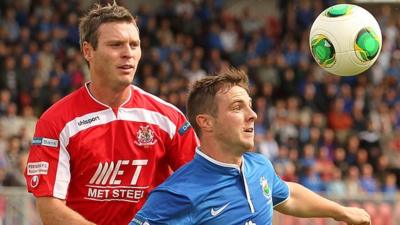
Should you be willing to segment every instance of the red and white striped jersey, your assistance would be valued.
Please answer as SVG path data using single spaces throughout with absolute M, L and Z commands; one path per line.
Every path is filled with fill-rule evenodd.
M 49 196 L 66 200 L 66 204 L 89 220 L 99 225 L 128 224 L 131 219 L 142 206 L 151 190 L 162 182 L 175 170 L 192 159 L 198 142 L 194 131 L 182 113 L 174 106 L 146 92 L 135 86 L 131 86 L 131 94 L 128 100 L 118 108 L 111 108 L 101 103 L 91 96 L 86 85 L 55 104 L 42 115 L 37 124 L 25 173 L 28 191 L 33 193 L 36 197 Z

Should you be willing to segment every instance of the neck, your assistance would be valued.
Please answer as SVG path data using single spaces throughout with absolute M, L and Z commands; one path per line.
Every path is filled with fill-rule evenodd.
M 210 157 L 220 162 L 231 164 L 235 164 L 241 167 L 242 161 L 242 157 L 243 153 L 239 154 L 234 154 L 233 150 L 231 149 L 226 149 L 218 145 L 205 141 L 201 141 L 201 148 L 200 146 L 201 151 Z
M 94 82 L 92 82 L 88 84 L 88 88 L 92 96 L 97 100 L 104 104 L 113 108 L 118 107 L 128 100 L 129 97 L 131 93 L 130 92 L 130 87 L 129 85 L 125 87 L 117 89 L 106 85 L 101 85 Z

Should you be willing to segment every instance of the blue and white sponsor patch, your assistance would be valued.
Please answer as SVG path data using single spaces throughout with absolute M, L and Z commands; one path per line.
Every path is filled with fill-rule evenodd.
M 187 121 L 179 128 L 178 132 L 180 135 L 184 135 L 189 129 L 191 126 L 191 124 Z
M 58 140 L 48 138 L 40 137 L 33 137 L 32 144 L 33 145 L 39 145 L 51 147 L 58 147 Z
M 146 221 L 141 221 L 141 219 L 139 219 L 136 217 L 128 224 L 131 225 L 151 225 Z

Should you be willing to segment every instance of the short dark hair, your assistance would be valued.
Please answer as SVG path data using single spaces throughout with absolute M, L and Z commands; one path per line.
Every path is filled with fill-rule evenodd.
M 248 75 L 244 71 L 233 68 L 229 68 L 218 73 L 214 75 L 207 76 L 195 82 L 192 86 L 189 93 L 187 103 L 187 113 L 189 121 L 200 138 L 201 132 L 199 127 L 196 122 L 196 117 L 200 114 L 206 114 L 216 116 L 218 112 L 218 107 L 215 101 L 215 97 L 218 91 L 225 89 L 229 89 L 234 86 L 239 86 L 243 88 L 249 93 L 249 88 Z
M 111 22 L 124 22 L 133 23 L 136 25 L 135 19 L 129 11 L 125 8 L 116 4 L 115 0 L 112 4 L 108 3 L 107 5 L 103 6 L 99 4 L 95 4 L 93 8 L 84 16 L 81 18 L 79 26 L 80 40 L 80 45 L 81 50 L 85 41 L 89 43 L 96 49 L 98 44 L 98 29 L 101 24 Z

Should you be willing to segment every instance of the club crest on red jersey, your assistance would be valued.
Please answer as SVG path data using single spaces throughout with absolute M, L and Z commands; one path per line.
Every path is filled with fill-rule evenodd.
M 150 125 L 146 125 L 148 126 L 140 126 L 140 127 L 137 133 L 137 139 L 135 142 L 136 145 L 143 146 L 153 145 L 158 141 L 154 139 L 154 132 L 150 127 Z

